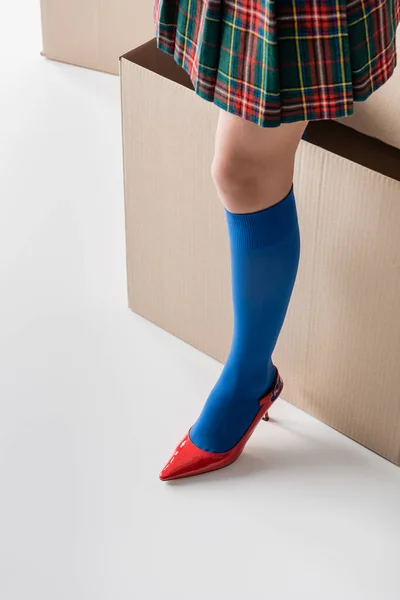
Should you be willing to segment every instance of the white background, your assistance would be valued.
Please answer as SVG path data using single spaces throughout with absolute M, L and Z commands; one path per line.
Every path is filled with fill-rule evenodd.
M 157 475 L 200 409 L 222 366 L 129 312 L 126 306 L 124 224 L 118 78 L 48 61 L 41 57 L 40 18 L 38 2 L 0 0 L 0 547 L 0 596 L 1 600 L 176 600 L 303 599 L 399 600 L 400 470 L 282 401 L 276 405 L 272 423 L 260 425 L 239 462 L 224 471 L 172 484 L 161 484 Z

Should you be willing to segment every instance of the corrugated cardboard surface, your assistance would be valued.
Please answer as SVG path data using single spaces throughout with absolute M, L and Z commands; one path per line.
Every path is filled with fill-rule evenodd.
M 296 181 L 303 244 L 301 266 L 296 290 L 275 356 L 277 363 L 282 365 L 287 382 L 285 397 L 318 418 L 397 463 L 400 463 L 400 374 L 398 368 L 400 352 L 400 326 L 399 311 L 400 289 L 400 246 L 398 236 L 400 220 L 400 183 L 390 179 L 310 144 L 303 144 L 297 158 Z
M 338 120 L 343 124 L 369 136 L 371 136 L 400 149 L 400 28 L 397 38 L 398 64 L 393 75 L 389 81 L 372 95 L 367 101 L 356 104 L 354 116 L 350 118 Z
M 205 352 L 221 360 L 225 358 L 232 317 L 230 296 L 229 247 L 224 225 L 224 214 L 209 173 L 209 167 L 213 154 L 214 134 L 218 116 L 217 109 L 196 97 L 192 91 L 122 59 L 121 70 L 122 81 L 127 242 L 128 284 L 130 308 Z M 153 48 L 152 68 L 190 85 L 184 72 L 163 54 Z M 145 45 L 134 54 L 137 61 L 148 61 L 148 53 Z
M 396 463 L 400 464 L 400 321 L 398 317 L 400 294 L 400 183 L 310 143 L 302 142 L 297 158 L 296 189 L 302 237 L 302 252 L 300 270 L 288 316 L 274 357 L 285 380 L 285 399 Z M 223 210 L 209 175 L 218 109 L 195 96 L 185 74 L 151 42 L 130 53 L 121 60 L 129 304 L 133 310 L 220 361 L 226 360 L 231 338 L 232 317 L 228 242 Z
M 46 57 L 73 64 L 111 73 L 118 74 L 119 70 L 119 58 L 123 53 L 153 37 L 154 31 L 152 16 L 154 0 L 41 0 L 43 40 L 43 52 Z

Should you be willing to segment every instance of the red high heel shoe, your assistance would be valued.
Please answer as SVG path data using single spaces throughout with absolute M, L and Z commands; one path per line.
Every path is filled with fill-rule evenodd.
M 188 433 L 176 449 L 170 460 L 164 468 L 160 475 L 161 481 L 167 481 L 201 474 L 226 467 L 236 461 L 244 450 L 245 446 L 261 419 L 268 421 L 269 419 L 268 411 L 274 402 L 281 394 L 283 387 L 283 382 L 277 370 L 276 379 L 272 390 L 260 400 L 260 409 L 250 426 L 236 446 L 227 452 L 221 453 L 214 453 L 205 451 L 195 446 L 191 440 Z

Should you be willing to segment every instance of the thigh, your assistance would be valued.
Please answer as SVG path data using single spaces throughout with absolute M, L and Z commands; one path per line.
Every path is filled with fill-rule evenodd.
M 295 123 L 285 124 L 272 128 L 264 128 L 242 118 L 231 114 L 221 109 L 216 134 L 216 154 L 234 158 L 238 156 L 247 161 L 264 165 L 272 160 L 275 161 L 279 160 L 285 162 L 292 160 L 308 123 L 303 121 Z

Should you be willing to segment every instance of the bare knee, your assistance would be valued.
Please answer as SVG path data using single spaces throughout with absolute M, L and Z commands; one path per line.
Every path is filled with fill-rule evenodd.
M 219 195 L 225 207 L 232 212 L 242 213 L 260 210 L 271 206 L 283 198 L 290 189 L 293 176 L 293 167 L 288 163 L 288 159 L 283 157 L 279 164 L 276 157 L 265 156 L 256 158 L 237 151 L 220 156 L 215 155 L 211 170 L 213 179 Z
M 306 124 L 302 123 L 286 124 L 276 128 L 264 129 L 241 118 L 221 110 L 216 135 L 215 156 L 212 168 L 212 175 L 219 194 L 226 208 L 232 212 L 253 212 L 267 208 L 282 200 L 289 191 L 293 182 L 294 160 L 295 154 Z
M 215 156 L 211 169 L 213 180 L 218 192 L 223 200 L 227 199 L 232 202 L 236 198 L 246 195 L 254 195 L 256 189 L 259 184 L 260 180 L 264 175 L 256 166 L 254 162 L 238 154 L 233 154 L 222 157 Z

